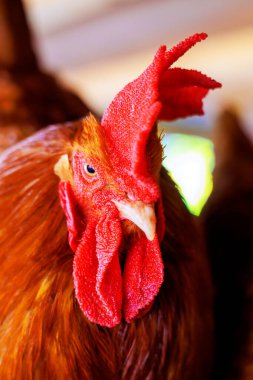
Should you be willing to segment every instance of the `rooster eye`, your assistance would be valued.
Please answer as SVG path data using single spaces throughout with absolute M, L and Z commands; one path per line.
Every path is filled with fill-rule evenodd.
M 85 166 L 84 164 L 84 169 L 85 173 L 89 176 L 93 176 L 96 175 L 96 171 L 95 170 L 92 166 L 86 164 Z

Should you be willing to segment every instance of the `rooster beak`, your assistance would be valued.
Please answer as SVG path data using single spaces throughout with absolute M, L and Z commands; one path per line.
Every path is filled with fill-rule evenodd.
M 131 221 L 142 230 L 145 234 L 148 240 L 152 241 L 154 239 L 156 230 L 156 218 L 154 208 L 154 204 L 147 204 L 141 201 L 134 201 L 130 200 L 124 201 L 117 201 L 115 200 L 113 201 L 117 208 L 121 219 L 127 219 Z

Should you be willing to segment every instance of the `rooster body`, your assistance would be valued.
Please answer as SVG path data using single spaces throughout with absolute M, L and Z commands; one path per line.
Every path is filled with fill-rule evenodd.
M 180 44 L 169 52 L 162 46 L 153 62 L 142 76 L 119 93 L 105 113 L 101 123 L 91 116 L 81 121 L 49 127 L 7 150 L 1 155 L 0 196 L 0 261 L 1 265 L 0 290 L 0 377 L 6 379 L 135 379 L 202 380 L 208 378 L 212 357 L 212 290 L 208 266 L 194 221 L 188 212 L 173 182 L 162 167 L 162 148 L 156 132 L 156 118 L 172 119 L 201 111 L 201 100 L 211 88 L 219 87 L 217 83 L 197 72 L 177 69 L 165 72 L 170 64 L 205 35 L 196 35 Z M 179 96 L 179 103 L 169 110 L 167 105 Z M 163 91 L 170 81 L 174 91 Z

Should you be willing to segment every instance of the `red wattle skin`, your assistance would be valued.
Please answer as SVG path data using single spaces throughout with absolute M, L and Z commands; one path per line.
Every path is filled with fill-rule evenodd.
M 122 233 L 117 208 L 112 204 L 107 206 L 100 218 L 89 221 L 75 253 L 73 269 L 74 284 L 77 299 L 84 314 L 93 322 L 103 326 L 112 327 L 120 323 L 121 319 L 122 293 L 122 279 L 118 252 Z
M 75 252 L 77 248 L 79 242 L 80 234 L 76 223 L 78 219 L 80 220 L 77 209 L 76 204 L 70 183 L 65 181 L 60 181 L 58 189 L 59 193 L 60 203 L 64 211 L 66 216 L 66 220 L 68 231 L 68 239 L 71 249 Z
M 82 221 L 83 217 L 78 211 L 77 202 L 70 183 L 61 181 L 59 188 L 62 207 L 66 214 L 70 245 L 74 252 L 73 274 L 76 297 L 83 312 L 89 320 L 102 326 L 113 327 L 121 322 L 122 314 L 122 307 L 125 319 L 128 323 L 141 314 L 145 314 L 158 292 L 163 280 L 163 264 L 157 235 L 153 241 L 149 241 L 142 232 L 132 241 L 131 246 L 127 252 L 123 276 L 123 281 L 119 260 L 119 249 L 122 238 L 122 229 L 118 211 L 115 205 L 109 201 L 104 207 L 99 216 L 89 219 L 86 226 Z M 162 210 L 161 205 L 158 209 L 158 213 L 162 218 Z M 79 231 L 82 225 L 83 231 Z
M 157 235 L 156 234 L 155 238 L 150 242 L 142 232 L 141 236 L 136 238 L 133 242 L 129 250 L 128 250 L 124 268 L 123 281 L 123 309 L 124 317 L 127 322 L 131 322 L 142 310 L 148 307 L 158 293 L 163 281 L 163 270 L 164 266 L 162 261 L 159 243 Z

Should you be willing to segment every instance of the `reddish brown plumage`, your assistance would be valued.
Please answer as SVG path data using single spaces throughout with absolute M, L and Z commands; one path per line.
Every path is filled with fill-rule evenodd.
M 1 157 L 0 194 L 0 322 L 0 355 L 1 359 L 0 378 L 11 379 L 125 379 L 139 379 L 200 380 L 207 379 L 211 360 L 212 343 L 211 290 L 208 268 L 195 226 L 172 181 L 162 168 L 160 178 L 166 217 L 166 234 L 162 246 L 163 257 L 165 265 L 165 280 L 151 310 L 146 315 L 130 324 L 123 322 L 113 329 L 103 328 L 89 322 L 81 312 L 74 295 L 72 272 L 73 254 L 68 246 L 65 217 L 60 207 L 57 192 L 58 179 L 53 172 L 54 165 L 62 154 L 67 153 L 71 148 L 70 142 L 80 127 L 78 122 L 46 129 L 5 152 Z M 148 144 L 150 150 L 153 144 Z

